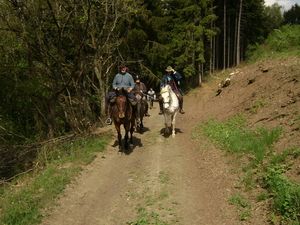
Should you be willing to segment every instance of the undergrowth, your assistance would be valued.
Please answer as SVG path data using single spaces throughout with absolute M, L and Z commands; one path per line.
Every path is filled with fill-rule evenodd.
M 273 150 L 274 143 L 278 141 L 283 132 L 280 126 L 272 129 L 264 127 L 258 127 L 254 129 L 249 129 L 247 121 L 243 115 L 239 114 L 231 118 L 224 122 L 216 122 L 216 118 L 211 119 L 197 127 L 194 132 L 200 132 L 209 137 L 210 141 L 225 151 L 227 155 L 229 154 L 236 157 L 235 163 L 240 166 L 245 175 L 241 180 L 245 188 L 245 191 L 260 187 L 266 190 L 266 192 L 260 193 L 256 200 L 270 202 L 270 206 L 273 211 L 273 215 L 281 216 L 280 224 L 299 224 L 300 212 L 300 186 L 295 182 L 291 181 L 285 176 L 285 172 L 289 170 L 293 164 L 292 159 L 296 159 L 300 154 L 300 150 L 297 146 L 285 150 L 279 154 L 275 154 Z M 239 194 L 229 199 L 230 204 L 236 204 L 241 214 L 240 220 L 243 220 L 251 216 L 251 205 L 246 202 L 244 197 L 243 200 Z M 275 223 L 275 217 L 269 219 Z M 193 134 L 194 138 L 197 135 Z
M 14 179 L 12 182 L 3 184 L 0 189 L 0 224 L 9 225 L 19 225 L 38 224 L 45 215 L 43 209 L 56 204 L 55 200 L 59 194 L 63 192 L 65 185 L 69 183 L 81 170 L 80 164 L 84 165 L 91 162 L 95 156 L 95 152 L 101 152 L 107 144 L 109 140 L 108 136 L 99 138 L 93 137 L 86 137 L 78 139 L 71 144 L 65 145 L 59 148 L 53 149 L 46 147 L 41 150 L 37 159 L 36 160 L 36 167 L 33 173 L 28 173 Z
M 248 46 L 247 53 L 247 63 L 248 65 L 258 61 L 262 61 L 266 59 L 269 59 L 287 56 L 299 55 L 300 45 L 300 25 L 285 25 L 279 29 L 275 29 L 272 33 L 271 32 L 263 45 L 256 45 Z

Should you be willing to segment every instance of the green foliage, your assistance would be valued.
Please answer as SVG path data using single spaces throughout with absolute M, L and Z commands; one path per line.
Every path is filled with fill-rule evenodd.
M 251 207 L 247 199 L 247 197 L 239 194 L 235 194 L 228 200 L 230 204 L 237 206 L 238 211 L 242 212 L 241 213 L 240 219 L 243 220 L 247 219 L 246 218 L 251 216 L 250 209 Z
M 267 168 L 267 173 L 265 176 L 264 184 L 266 188 L 268 188 L 270 192 L 274 197 L 273 202 L 273 207 L 275 211 L 279 214 L 283 216 L 282 219 L 286 221 L 298 221 L 300 214 L 300 188 L 299 184 L 292 183 L 284 176 L 284 172 L 288 169 L 285 165 L 278 165 L 271 167 Z
M 292 6 L 289 10 L 284 12 L 283 16 L 285 21 L 283 22 L 286 24 L 294 24 L 292 25 L 298 24 L 299 26 L 300 22 L 300 8 L 299 4 L 296 3 L 296 4 Z
M 98 152 L 103 150 L 107 143 L 110 138 L 104 137 L 100 139 L 96 139 L 92 137 L 87 137 L 78 139 L 73 143 L 64 145 L 60 147 L 52 149 L 49 149 L 47 146 L 39 152 L 38 160 L 41 165 L 46 165 L 50 163 L 53 164 L 53 163 L 58 164 L 69 162 L 75 163 L 82 162 L 86 163 L 91 162 L 95 155 L 94 152 Z
M 269 29 L 269 31 L 272 31 L 274 29 L 279 29 L 282 24 L 284 20 L 283 15 L 282 17 L 282 12 L 283 6 L 281 6 L 277 3 L 275 3 L 271 6 L 266 6 L 264 10 L 264 12 L 266 15 L 267 20 L 268 24 L 267 29 Z
M 279 154 L 271 155 L 269 159 L 269 162 L 271 165 L 286 164 L 288 160 L 288 157 L 291 156 L 294 158 L 295 158 L 299 157 L 300 153 L 300 149 L 299 149 L 295 146 L 288 149 L 284 150 Z
M 263 45 L 259 45 L 259 44 L 248 46 L 247 57 L 247 64 L 251 64 L 257 61 L 262 60 L 269 58 L 277 58 L 278 56 L 289 55 L 298 55 L 300 47 L 300 25 L 287 25 L 275 30 L 272 33 L 271 32 Z
M 300 46 L 300 25 L 296 26 L 285 25 L 279 29 L 275 29 L 274 32 L 271 33 L 266 41 L 266 43 L 270 46 L 271 50 L 279 52 L 290 50 L 290 49 L 295 47 Z
M 25 188 L 16 193 L 8 193 L 11 195 L 4 201 L 4 210 L 5 214 L 2 220 L 4 224 L 38 224 L 42 218 L 42 214 L 41 210 L 46 202 L 50 202 L 54 198 L 61 192 L 66 184 L 70 182 L 70 178 L 79 172 L 79 168 L 58 169 L 54 167 L 49 167 L 37 177 L 34 182 L 30 184 Z
M 190 77 L 194 75 L 196 72 L 195 67 L 191 65 L 187 66 L 186 66 L 183 71 L 186 77 Z

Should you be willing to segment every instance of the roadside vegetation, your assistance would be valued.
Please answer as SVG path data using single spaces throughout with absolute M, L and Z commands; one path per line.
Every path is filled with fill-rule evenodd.
M 1 181 L 0 185 L 0 224 L 11 225 L 16 225 L 39 224 L 45 213 L 44 209 L 48 208 L 56 204 L 56 199 L 59 194 L 63 193 L 65 186 L 81 171 L 81 167 L 91 162 L 94 158 L 96 152 L 101 152 L 105 147 L 110 139 L 107 137 L 83 137 L 85 138 L 80 138 L 70 144 L 65 145 L 58 148 L 50 149 L 46 146 L 40 151 L 38 156 L 35 161 L 36 165 L 33 172 L 20 175 L 10 182 Z
M 204 135 L 208 136 L 213 143 L 225 151 L 227 155 L 233 155 L 236 159 L 232 164 L 243 174 L 239 186 L 244 187 L 241 194 L 235 195 L 229 199 L 229 203 L 236 205 L 240 213 L 240 219 L 243 220 L 251 215 L 251 207 L 247 195 L 248 191 L 258 188 L 262 190 L 257 197 L 257 201 L 271 201 L 270 207 L 274 215 L 281 215 L 282 222 L 299 224 L 300 200 L 300 185 L 290 180 L 285 176 L 285 172 L 288 171 L 293 164 L 292 160 L 300 156 L 300 149 L 296 146 L 289 149 L 285 149 L 282 153 L 276 154 L 273 150 L 273 145 L 279 140 L 284 131 L 279 127 L 271 129 L 264 127 L 260 127 L 253 129 L 247 128 L 247 121 L 242 114 L 233 117 L 222 123 L 216 122 L 212 119 L 198 126 L 195 130 L 201 131 Z M 270 221 L 276 222 L 275 216 Z
M 242 114 L 238 114 L 229 119 L 224 122 L 217 122 L 217 118 L 212 118 L 206 122 L 196 127 L 192 133 L 192 138 L 197 139 L 199 134 L 207 136 L 214 145 L 224 150 L 226 155 L 233 156 L 234 159 L 231 163 L 238 174 L 241 173 L 241 178 L 238 183 L 240 193 L 234 195 L 228 200 L 229 204 L 236 205 L 241 220 L 245 220 L 251 216 L 251 212 L 254 207 L 253 204 L 264 201 L 270 211 L 270 224 L 291 224 L 295 225 L 300 224 L 300 187 L 299 183 L 289 179 L 285 174 L 294 166 L 294 162 L 300 157 L 300 150 L 299 146 L 294 146 L 284 149 L 279 152 L 274 152 L 274 146 L 285 134 L 281 127 L 270 128 L 263 126 L 250 129 L 246 116 Z M 299 55 L 300 49 L 300 25 L 286 25 L 273 31 L 269 36 L 264 45 L 250 47 L 248 53 L 249 59 L 246 63 L 250 65 L 258 61 L 282 58 L 288 56 Z M 252 107 L 249 109 L 249 113 L 255 113 L 258 108 L 264 107 L 268 107 L 269 103 L 264 101 L 254 102 Z M 299 112 L 290 112 L 293 117 L 291 123 L 299 122 Z M 299 74 L 296 74 L 294 79 L 299 80 Z M 253 201 L 253 193 L 255 193 L 255 198 Z
M 269 35 L 264 44 L 260 45 L 256 45 L 248 46 L 247 56 L 248 56 L 246 63 L 248 65 L 252 64 L 258 61 L 263 61 L 267 59 L 281 58 L 287 56 L 299 55 L 300 49 L 300 25 L 285 25 L 280 28 L 275 30 L 271 33 Z

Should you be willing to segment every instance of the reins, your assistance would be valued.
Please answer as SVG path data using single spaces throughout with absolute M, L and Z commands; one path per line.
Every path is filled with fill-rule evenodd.
M 172 82 L 174 87 L 176 90 L 177 92 L 178 90 L 178 88 L 176 83 L 174 79 L 172 79 L 171 82 Z M 166 83 L 169 84 L 169 80 L 167 79 L 166 78 Z
M 169 93 L 169 97 L 170 101 L 169 102 L 165 102 L 163 97 L 163 102 L 166 103 L 171 103 L 171 95 L 170 90 L 165 90 L 164 88 L 161 92 L 161 96 L 163 93 Z
M 174 80 L 175 79 L 172 79 L 174 87 L 175 87 L 176 91 L 178 91 L 178 88 Z

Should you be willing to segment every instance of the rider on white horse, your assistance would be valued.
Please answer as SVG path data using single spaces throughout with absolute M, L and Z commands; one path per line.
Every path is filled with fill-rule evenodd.
M 164 87 L 166 85 L 170 85 L 172 89 L 177 96 L 179 100 L 179 105 L 180 109 L 179 112 L 183 114 L 185 113 L 183 109 L 183 93 L 180 87 L 180 83 L 179 81 L 182 77 L 179 72 L 174 70 L 171 66 L 168 66 L 166 70 L 167 73 L 165 74 L 164 75 L 161 81 L 160 86 L 160 87 Z M 163 113 L 163 105 L 161 96 L 160 95 L 159 100 L 160 111 L 159 114 L 162 115 Z

